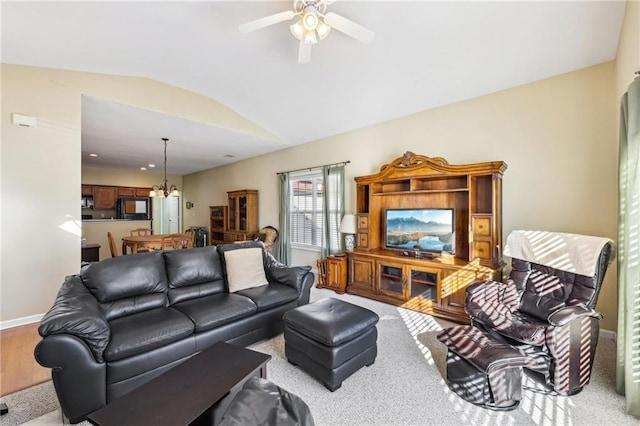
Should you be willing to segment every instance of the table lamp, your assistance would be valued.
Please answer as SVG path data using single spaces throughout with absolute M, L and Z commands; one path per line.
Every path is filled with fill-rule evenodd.
M 342 219 L 339 231 L 345 235 L 345 245 L 346 251 L 354 251 L 354 235 L 356 232 L 356 218 L 354 214 L 345 214 Z

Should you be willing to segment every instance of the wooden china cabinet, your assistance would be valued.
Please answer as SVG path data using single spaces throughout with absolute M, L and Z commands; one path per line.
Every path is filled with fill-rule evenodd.
M 228 213 L 228 206 L 224 206 L 210 206 L 210 240 L 212 245 L 216 245 L 224 243 Z
M 469 322 L 465 311 L 466 287 L 477 280 L 486 279 L 501 280 L 504 263 L 502 259 L 502 176 L 508 165 L 500 161 L 451 166 L 444 158 L 432 158 L 408 152 L 386 165 L 382 166 L 379 173 L 355 178 L 357 195 L 357 248 L 348 254 L 348 281 L 347 292 L 461 322 Z M 455 254 L 439 254 L 418 253 L 386 246 L 385 233 L 385 213 L 387 209 L 423 209 L 454 209 L 454 224 Z
M 225 242 L 242 241 L 251 240 L 258 229 L 258 190 L 245 189 L 244 190 L 232 191 L 228 191 L 228 205 L 227 228 L 225 232 Z

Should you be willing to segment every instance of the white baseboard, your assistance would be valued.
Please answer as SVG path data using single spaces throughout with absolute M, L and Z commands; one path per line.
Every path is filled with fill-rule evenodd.
M 2 330 L 19 326 L 35 323 L 40 321 L 44 314 L 37 314 L 31 316 L 19 318 L 11 320 L 4 321 L 0 321 L 0 330 Z
M 615 343 L 616 339 L 616 332 L 609 330 L 602 329 L 599 331 L 599 335 L 601 338 L 613 340 Z

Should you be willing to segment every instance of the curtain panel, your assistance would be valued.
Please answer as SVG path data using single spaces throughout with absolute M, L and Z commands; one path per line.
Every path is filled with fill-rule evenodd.
M 323 166 L 323 173 L 324 194 L 323 203 L 323 225 L 324 229 L 321 250 L 321 257 L 324 258 L 329 255 L 344 252 L 344 247 L 341 235 L 339 231 L 341 220 L 344 214 L 344 180 L 345 168 L 343 164 L 339 166 Z
M 631 84 L 626 94 L 622 97 L 621 106 L 619 145 L 619 188 L 618 225 L 619 229 L 618 242 L 618 315 L 616 385 L 618 393 L 625 395 L 627 404 L 627 413 L 640 418 L 640 78 L 636 78 Z
M 291 260 L 290 231 L 289 217 L 290 207 L 290 184 L 289 173 L 283 173 L 278 175 L 279 181 L 280 210 L 279 219 L 279 230 L 278 247 L 279 261 L 285 265 L 289 265 Z

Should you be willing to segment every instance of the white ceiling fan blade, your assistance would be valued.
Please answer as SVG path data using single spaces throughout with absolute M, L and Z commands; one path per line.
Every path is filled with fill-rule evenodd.
M 273 25 L 284 21 L 291 20 L 297 14 L 293 11 L 285 11 L 279 13 L 264 17 L 244 24 L 239 25 L 239 32 L 245 33 L 255 31 L 271 25 Z
M 324 17 L 324 22 L 331 27 L 341 32 L 346 34 L 359 41 L 364 43 L 368 43 L 372 41 L 374 37 L 374 32 L 350 20 L 332 12 L 327 12 Z
M 301 64 L 305 64 L 310 62 L 312 44 L 304 43 L 302 39 L 300 42 L 299 50 L 298 63 Z

